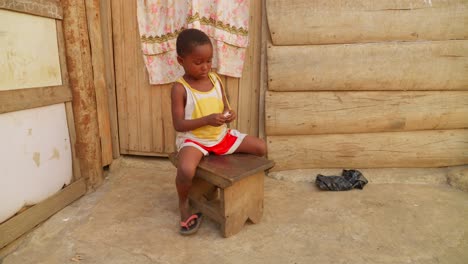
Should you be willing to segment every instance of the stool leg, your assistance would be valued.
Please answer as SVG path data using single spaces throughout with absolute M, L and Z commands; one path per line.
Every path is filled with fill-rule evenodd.
M 191 198 L 200 200 L 205 199 L 209 201 L 210 200 L 215 199 L 217 187 L 203 179 L 196 177 L 192 179 L 192 187 L 190 191 L 189 195 Z
M 261 172 L 247 177 L 222 190 L 221 191 L 221 203 L 223 215 L 225 219 L 225 222 L 221 224 L 222 233 L 226 238 L 237 233 L 241 230 L 248 218 L 254 223 L 258 223 L 260 220 L 263 213 L 264 172 Z
M 263 215 L 263 199 L 262 201 L 258 201 L 259 204 L 256 206 L 256 210 L 251 210 L 251 212 L 249 214 L 249 219 L 252 223 L 256 224 L 260 222 Z

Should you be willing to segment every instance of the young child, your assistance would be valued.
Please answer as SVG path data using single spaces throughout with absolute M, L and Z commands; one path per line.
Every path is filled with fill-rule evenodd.
M 254 154 L 260 156 L 265 155 L 266 149 L 265 142 L 258 138 L 241 133 L 233 129 L 228 129 L 226 124 L 236 119 L 236 113 L 231 109 L 227 100 L 224 88 L 218 75 L 211 71 L 213 52 L 213 48 L 209 38 L 204 32 L 196 29 L 186 29 L 179 34 L 176 44 L 178 63 L 184 68 L 185 74 L 173 85 L 171 93 L 173 122 L 177 135 L 176 142 L 179 160 L 177 169 L 176 184 L 179 200 L 179 206 L 181 218 L 180 231 L 181 235 L 189 235 L 195 233 L 198 229 L 202 220 L 202 213 L 190 214 L 188 196 L 196 168 L 203 156 L 208 154 L 223 155 L 239 152 Z

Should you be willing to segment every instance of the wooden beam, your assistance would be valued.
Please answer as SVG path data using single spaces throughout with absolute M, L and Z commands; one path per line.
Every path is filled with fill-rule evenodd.
M 0 249 L 27 232 L 66 206 L 85 194 L 86 190 L 86 186 L 83 180 L 79 180 L 72 183 L 54 195 L 16 215 L 0 225 Z
M 262 10 L 261 33 L 260 66 L 260 74 L 259 97 L 259 113 L 258 115 L 259 137 L 263 139 L 266 137 L 265 114 L 265 94 L 268 88 L 267 63 L 267 45 L 271 45 L 270 31 L 267 24 L 266 9 L 266 0 L 262 0 Z
M 50 18 L 57 19 L 63 19 L 63 13 L 61 5 L 59 0 L 38 0 L 34 1 L 14 0 L 0 0 L 0 9 L 5 9 L 18 12 Z
M 101 149 L 102 166 L 108 165 L 113 161 L 112 152 L 112 139 L 110 126 L 109 109 L 107 88 L 105 72 L 105 66 L 103 45 L 101 23 L 99 2 L 95 0 L 85 0 L 86 15 L 89 34 L 91 53 L 94 86 L 96 97 L 97 112 Z
M 56 24 L 57 44 L 59 53 L 59 57 L 60 69 L 61 73 L 62 85 L 66 86 L 70 92 L 70 96 L 71 95 L 71 91 L 69 85 L 68 72 L 66 60 L 66 56 L 65 43 L 63 28 L 63 22 L 60 20 L 56 20 Z
M 244 133 L 254 136 L 258 136 L 258 118 L 260 75 L 260 61 L 261 39 L 261 0 L 251 0 L 250 3 L 249 39 L 249 45 L 247 49 L 242 76 L 239 81 L 239 104 L 237 125 L 239 130 Z
M 266 99 L 266 126 L 268 135 L 299 135 L 322 134 L 358 133 L 397 131 L 468 128 L 468 91 L 372 91 L 364 91 L 360 92 L 267 92 Z
M 167 85 L 162 85 L 159 87 L 152 89 L 160 89 L 162 93 L 162 101 L 160 105 L 161 109 L 161 119 L 163 131 L 163 135 L 164 153 L 173 153 L 176 149 L 176 143 L 175 145 L 176 137 L 176 133 L 175 129 L 173 125 L 172 116 L 171 99 L 171 95 L 172 83 Z
M 273 159 L 277 163 L 273 170 L 282 170 L 316 168 L 373 168 L 438 167 L 468 164 L 468 130 L 464 129 L 457 130 L 444 130 L 374 133 L 294 136 L 267 136 L 268 143 L 269 159 Z
M 166 138 L 166 133 L 170 133 L 171 127 L 167 128 L 169 120 L 167 119 L 172 117 L 171 112 L 171 107 L 166 108 L 169 103 L 169 106 L 171 102 L 170 95 L 170 85 L 163 85 L 157 86 L 148 89 L 151 93 L 151 98 L 146 99 L 151 99 L 150 103 L 151 107 L 149 116 L 151 117 L 151 129 L 148 133 L 152 132 L 151 141 L 151 152 L 156 153 L 164 153 L 167 146 L 165 136 Z M 170 115 L 164 115 L 162 111 L 168 111 Z M 171 142 L 175 145 L 175 140 Z M 172 118 L 170 121 L 172 126 Z
M 72 102 L 66 102 L 65 105 L 67 121 L 68 128 L 70 141 L 72 158 L 73 180 L 74 181 L 75 181 L 81 178 L 81 175 L 80 162 L 77 155 L 77 152 L 75 144 L 76 144 L 76 135 L 75 124 L 73 114 Z
M 426 168 L 372 168 L 368 169 L 354 168 L 359 170 L 371 184 L 429 184 L 433 185 L 437 184 L 446 185 L 449 168 L 459 168 L 459 166 L 454 167 Z M 313 169 L 300 169 L 269 172 L 268 176 L 278 180 L 282 180 L 296 183 L 315 182 L 316 177 L 319 173 L 326 176 L 341 175 L 343 168 L 315 168 Z
M 102 0 L 100 2 L 101 20 L 102 30 L 103 48 L 104 54 L 105 76 L 108 94 L 109 114 L 110 122 L 111 138 L 113 158 L 115 159 L 120 156 L 119 135 L 118 127 L 117 106 L 117 97 L 115 83 L 114 62 L 113 38 L 111 0 Z
M 134 113 L 129 111 L 127 100 L 127 76 L 131 77 L 132 75 L 124 68 L 131 62 L 134 68 L 133 60 L 135 59 L 128 56 L 130 52 L 127 44 L 125 43 L 130 40 L 126 35 L 126 26 L 124 18 L 124 0 L 116 0 L 111 2 L 112 20 L 112 26 L 114 49 L 115 77 L 116 92 L 119 96 L 116 97 L 117 101 L 118 117 L 119 144 L 121 153 L 126 155 L 126 150 L 130 149 L 129 144 L 130 132 L 128 123 L 129 121 L 129 116 Z
M 279 46 L 268 47 L 268 69 L 269 89 L 276 91 L 336 90 L 468 90 L 468 41 L 464 40 L 455 41 L 380 43 L 344 45 Z
M 90 48 L 84 2 L 79 0 L 63 0 L 64 12 L 64 18 L 63 23 L 66 47 L 67 69 L 68 67 L 70 85 L 73 96 L 73 111 L 74 115 L 77 140 L 76 145 L 77 155 L 80 160 L 81 174 L 86 179 L 88 188 L 94 188 L 100 185 L 103 181 L 101 159 L 101 149 L 99 137 L 99 132 L 95 88 L 94 90 L 93 74 Z
M 168 157 L 169 154 L 164 152 L 149 152 L 137 151 L 125 149 L 121 149 L 121 153 L 123 154 L 132 155 L 143 156 L 160 157 Z
M 428 1 L 416 0 L 393 1 L 357 0 L 350 1 L 346 0 L 267 0 L 268 23 L 274 45 L 296 45 L 319 44 L 346 43 L 393 41 L 397 40 L 406 41 L 429 40 L 468 39 L 468 2 L 464 0 L 432 0 Z
M 68 86 L 64 85 L 58 86 L 34 88 L 0 91 L 0 114 L 3 113 L 33 108 L 70 101 L 72 100 L 72 95 Z
M 230 77 L 226 77 L 225 88 L 226 86 L 226 92 L 231 108 L 238 113 L 239 113 L 239 78 Z M 237 129 L 238 129 L 238 118 L 237 118 L 230 124 L 230 128 Z

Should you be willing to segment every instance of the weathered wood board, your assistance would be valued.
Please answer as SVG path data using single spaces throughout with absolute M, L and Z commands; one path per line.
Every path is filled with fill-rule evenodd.
M 395 42 L 360 44 L 342 45 L 277 46 L 271 46 L 267 49 L 268 57 L 268 73 L 269 89 L 276 91 L 334 90 L 468 90 L 468 41 L 462 40 L 453 41 L 415 42 Z
M 0 225 L 0 249 L 23 234 L 27 232 L 54 214 L 80 197 L 85 194 L 86 190 L 84 179 L 79 179 L 66 187 L 51 197 L 44 201 L 31 207 L 6 221 Z
M 409 0 L 403 1 L 373 0 L 286 0 L 267 0 L 266 3 L 268 19 L 268 23 L 271 33 L 273 44 L 279 45 L 319 44 L 373 42 L 401 40 L 403 41 L 463 39 L 468 39 L 468 0 Z
M 394 91 L 326 92 L 273 92 L 269 91 L 266 95 L 266 129 L 267 135 L 297 135 L 320 134 L 353 133 L 442 129 L 468 128 L 468 91 Z
M 101 15 L 100 6 L 97 1 L 90 0 L 86 0 L 85 3 L 87 17 L 89 37 L 92 56 L 91 55 L 93 70 L 93 79 L 96 96 L 97 113 L 102 156 L 102 166 L 108 165 L 113 161 L 111 126 L 110 121 L 107 84 L 106 74 L 105 69 L 106 69 L 103 45 L 102 31 L 100 15 Z
M 468 164 L 468 130 L 464 129 L 457 130 L 441 130 L 379 133 L 345 134 L 321 135 L 287 136 L 267 136 L 269 150 L 268 158 L 274 160 L 276 165 L 272 170 L 282 170 L 316 168 L 354 168 L 419 167 L 438 167 Z

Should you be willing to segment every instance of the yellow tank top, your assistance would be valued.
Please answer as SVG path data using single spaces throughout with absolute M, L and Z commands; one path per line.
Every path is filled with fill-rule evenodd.
M 224 106 L 222 91 L 222 87 L 216 73 L 211 73 L 208 75 L 213 85 L 212 89 L 206 92 L 199 91 L 193 88 L 182 78 L 176 81 L 183 85 L 186 91 L 187 98 L 185 108 L 185 120 L 190 120 L 200 118 L 215 113 L 222 113 Z M 215 144 L 224 137 L 227 132 L 227 127 L 225 123 L 221 126 L 217 127 L 207 125 L 191 131 L 183 132 L 178 132 L 178 138 L 181 137 L 185 139 L 191 139 L 208 146 Z

